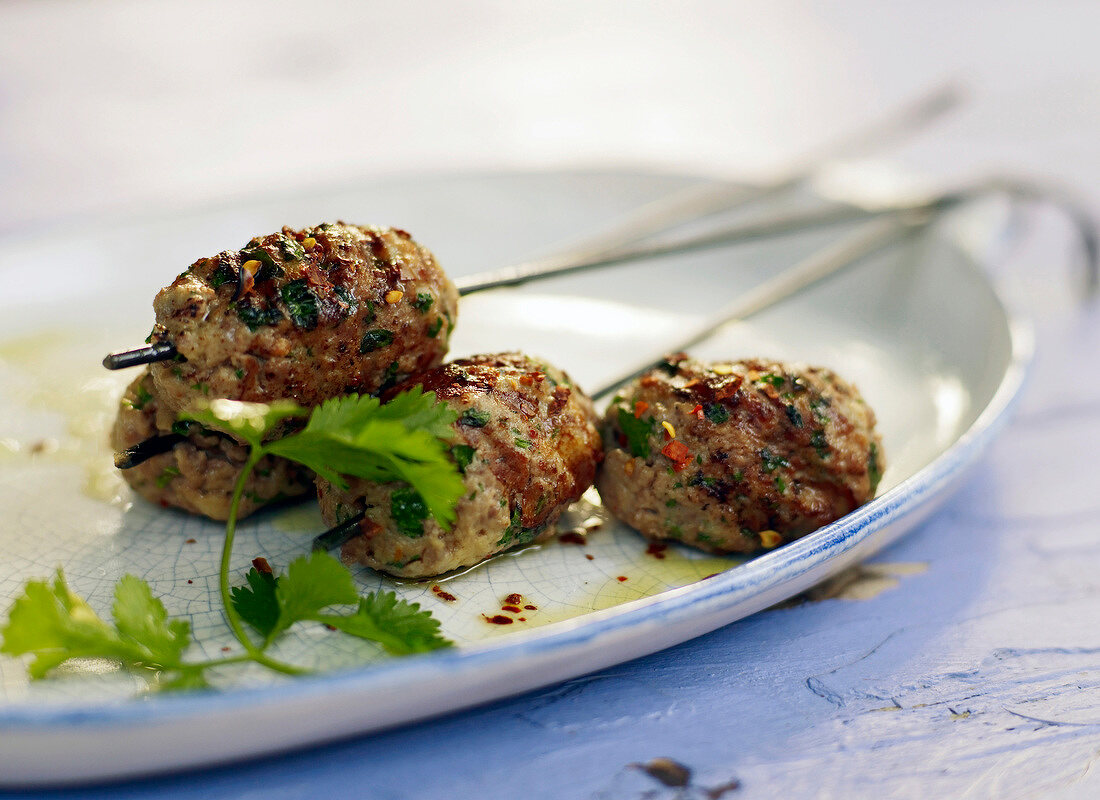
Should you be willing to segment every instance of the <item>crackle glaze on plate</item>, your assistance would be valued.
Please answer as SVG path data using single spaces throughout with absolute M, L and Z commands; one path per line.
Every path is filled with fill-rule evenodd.
M 357 575 L 363 591 L 385 586 L 431 609 L 458 648 L 407 659 L 386 659 L 371 645 L 313 626 L 297 626 L 279 647 L 279 657 L 322 670 L 315 676 L 290 680 L 258 669 L 228 668 L 217 677 L 218 690 L 174 695 L 143 694 L 144 681 L 106 668 L 76 668 L 56 679 L 29 684 L 21 661 L 0 657 L 0 785 L 61 783 L 184 768 L 286 749 L 411 721 L 562 680 L 684 641 L 787 598 L 886 545 L 929 514 L 993 437 L 1019 388 L 1031 339 L 1005 312 L 978 261 L 957 243 L 956 231 L 938 229 L 751 320 L 728 327 L 694 353 L 715 359 L 756 355 L 828 365 L 858 384 L 878 414 L 888 466 L 877 500 L 819 532 L 752 560 L 717 558 L 674 547 L 658 560 L 636 533 L 606 518 L 586 498 L 558 528 L 593 527 L 585 545 L 554 542 L 511 554 L 436 583 L 395 582 L 362 569 Z M 617 173 L 427 177 L 390 181 L 141 221 L 9 239 L 0 251 L 0 275 L 11 289 L 0 304 L 0 508 L 0 607 L 6 610 L 25 582 L 62 566 L 72 586 L 106 616 L 114 580 L 128 572 L 146 578 L 172 614 L 190 619 L 197 642 L 193 657 L 216 657 L 231 641 L 216 600 L 221 525 L 150 506 L 132 495 L 114 471 L 105 439 L 118 396 L 132 375 L 105 372 L 98 363 L 105 352 L 141 342 L 152 322 L 151 295 L 192 261 L 287 224 L 298 227 L 329 219 L 399 225 L 413 231 L 455 276 L 520 260 L 601 228 L 631 208 L 688 184 L 684 178 Z M 596 386 L 639 352 L 674 340 L 686 323 L 822 245 L 832 234 L 819 231 L 783 240 L 623 267 L 463 299 L 452 354 L 521 349 L 564 367 L 583 386 Z M 233 568 L 241 574 L 256 555 L 284 567 L 323 527 L 314 502 L 248 518 L 239 532 Z M 537 608 L 507 626 L 487 623 L 512 592 Z M 430 588 L 437 583 L 457 599 L 448 603 Z

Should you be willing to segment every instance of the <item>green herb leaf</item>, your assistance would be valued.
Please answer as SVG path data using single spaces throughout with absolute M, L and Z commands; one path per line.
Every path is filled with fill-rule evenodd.
M 476 452 L 474 447 L 463 444 L 459 444 L 451 447 L 451 456 L 459 470 L 464 474 L 471 463 Z
M 379 643 L 388 652 L 395 655 L 404 655 L 449 647 L 453 644 L 441 635 L 439 622 L 427 611 L 420 610 L 419 604 L 397 599 L 395 592 L 377 591 L 362 597 L 355 613 L 350 615 L 320 615 L 313 618 L 334 627 L 348 634 Z
M 390 345 L 394 339 L 394 335 L 391 331 L 383 329 L 373 329 L 366 332 L 361 340 L 360 349 L 361 354 L 369 353 Z
M 116 628 L 109 625 L 69 588 L 62 572 L 58 570 L 52 584 L 46 581 L 29 581 L 10 612 L 8 622 L 1 632 L 0 652 L 12 655 L 34 655 L 28 674 L 38 680 L 65 661 L 77 658 L 103 658 L 115 660 L 130 668 L 172 669 L 178 666 L 180 655 L 189 642 L 189 624 L 181 620 L 168 621 L 163 605 L 153 597 L 147 584 L 134 576 L 126 576 L 116 585 L 115 602 Z
M 303 330 L 313 330 L 318 324 L 318 303 L 316 294 L 309 286 L 308 279 L 302 278 L 290 282 L 283 286 L 280 292 L 281 297 L 288 310 L 290 318 L 295 326 Z
M 355 603 L 359 598 L 353 579 L 347 568 L 337 559 L 325 552 L 318 551 L 294 559 L 288 566 L 286 574 L 276 581 L 275 594 L 279 609 L 279 616 L 272 632 L 277 633 L 287 629 L 296 622 L 309 619 L 330 605 Z
M 721 403 L 712 403 L 705 406 L 704 413 L 707 419 L 716 424 L 721 424 L 727 422 L 730 416 L 729 412 Z
M 404 481 L 419 493 L 435 519 L 446 528 L 453 521 L 455 504 L 465 491 L 461 475 L 450 459 L 442 435 L 451 433 L 449 426 L 457 415 L 444 404 L 435 403 L 435 395 L 415 388 L 407 398 L 399 395 L 383 407 L 375 398 L 353 395 L 329 400 L 317 408 L 303 431 L 266 445 L 266 451 L 302 463 L 333 483 L 345 485 L 341 475 L 351 475 L 379 482 Z
M 414 489 L 403 487 L 393 491 L 391 495 L 391 516 L 396 526 L 401 533 L 411 538 L 420 538 L 423 534 L 423 522 L 428 516 L 428 509 L 422 497 Z
M 115 600 L 112 611 L 118 633 L 122 639 L 144 649 L 150 658 L 147 666 L 170 667 L 179 663 L 183 652 L 190 643 L 190 624 L 184 620 L 169 620 L 162 602 L 153 596 L 150 586 L 144 581 L 132 575 L 124 575 L 115 586 Z
M 280 400 L 269 404 L 217 399 L 212 401 L 205 407 L 181 414 L 181 418 L 196 421 L 207 427 L 223 431 L 255 447 L 259 447 L 263 439 L 287 418 L 308 416 L 309 411 L 290 400 Z
M 280 610 L 276 595 L 277 578 L 269 572 L 261 572 L 252 567 L 246 575 L 247 585 L 232 587 L 231 592 L 231 603 L 241 618 L 265 637 L 270 636 L 275 630 L 280 614 Z
M 638 418 L 630 411 L 620 407 L 617 411 L 619 426 L 626 437 L 628 448 L 632 456 L 648 459 L 651 453 L 649 437 L 656 429 L 656 421 L 653 417 L 643 418 Z
M 472 408 L 464 411 L 458 420 L 458 424 L 466 427 L 481 428 L 488 424 L 492 416 L 487 412 Z
M 877 443 L 871 442 L 869 450 L 868 463 L 868 467 L 870 486 L 870 492 L 873 497 L 882 478 L 881 467 L 879 463 Z
M 430 308 L 434 302 L 434 298 L 432 294 L 428 292 L 417 292 L 416 299 L 413 305 L 420 313 L 426 313 Z
M 236 304 L 237 315 L 252 333 L 263 326 L 276 325 L 283 317 L 282 313 L 275 307 L 262 308 L 248 301 L 241 301 Z

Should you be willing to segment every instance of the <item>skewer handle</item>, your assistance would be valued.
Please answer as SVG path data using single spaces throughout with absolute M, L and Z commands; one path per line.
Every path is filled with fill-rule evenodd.
M 128 469 L 136 466 L 155 456 L 169 451 L 177 444 L 186 440 L 186 436 L 174 433 L 151 437 L 124 451 L 115 454 L 114 459 L 115 467 L 119 469 Z
M 359 524 L 364 519 L 365 511 L 356 515 L 314 538 L 312 545 L 312 551 L 328 551 L 341 546 L 355 535 L 359 528 Z
M 159 343 L 144 347 L 126 351 L 122 351 L 110 354 L 104 358 L 102 363 L 107 369 L 115 370 L 172 359 L 178 354 L 175 346 L 169 343 Z

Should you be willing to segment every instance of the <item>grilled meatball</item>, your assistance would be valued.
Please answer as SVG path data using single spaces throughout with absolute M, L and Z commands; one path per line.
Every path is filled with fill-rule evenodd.
M 410 378 L 392 391 L 420 385 L 458 413 L 452 455 L 463 473 L 468 493 L 457 503 L 455 523 L 446 531 L 430 518 L 418 495 L 403 483 L 378 484 L 350 478 L 348 491 L 317 478 L 321 516 L 331 526 L 366 511 L 357 536 L 343 546 L 344 561 L 357 562 L 397 576 L 424 577 L 475 564 L 496 553 L 550 537 L 560 514 L 592 484 L 602 451 L 593 404 L 562 372 L 514 352 L 461 359 Z
M 194 423 L 173 423 L 170 415 L 166 428 L 157 423 L 159 405 L 153 380 L 146 369 L 126 390 L 120 404 L 120 409 L 111 433 L 111 444 L 119 453 L 153 437 L 178 432 L 188 437 L 168 451 L 122 471 L 123 477 L 137 493 L 151 502 L 168 507 L 176 507 L 217 520 L 227 520 L 232 493 L 248 455 L 247 447 L 220 433 L 211 432 Z M 300 465 L 272 456 L 266 456 L 257 463 L 246 484 L 238 515 L 243 517 L 272 502 L 303 496 L 311 492 L 313 473 Z
M 749 552 L 800 537 L 848 513 L 873 497 L 883 468 L 881 441 L 874 430 L 875 416 L 854 387 L 824 368 L 795 366 L 760 360 L 705 364 L 679 354 L 623 389 L 610 405 L 602 424 L 607 453 L 597 483 L 604 505 L 619 518 L 652 539 L 672 539 L 715 553 Z
M 265 402 L 286 397 L 308 407 L 345 393 L 375 393 L 413 373 L 441 363 L 457 311 L 457 291 L 428 251 L 399 229 L 350 226 L 340 223 L 297 232 L 285 227 L 281 233 L 254 239 L 241 251 L 229 251 L 197 261 L 154 299 L 157 322 L 150 341 L 172 343 L 184 360 L 154 363 L 152 373 L 160 401 L 172 415 L 212 398 Z

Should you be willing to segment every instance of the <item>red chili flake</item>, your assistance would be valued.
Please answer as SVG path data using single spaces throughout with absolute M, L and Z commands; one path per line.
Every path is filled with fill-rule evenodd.
M 679 440 L 671 440 L 660 452 L 673 462 L 673 469 L 678 472 L 684 469 L 684 468 L 691 459 L 690 449 Z
M 504 598 L 504 602 L 508 604 L 517 604 L 522 603 L 523 599 L 522 595 L 518 593 L 512 593 Z
M 634 406 L 634 418 L 640 418 L 650 406 L 646 401 L 637 401 Z
M 187 581 L 188 584 L 193 584 L 193 580 L 189 579 Z
M 586 536 L 576 531 L 570 531 L 559 535 L 559 541 L 567 544 L 586 545 L 587 541 Z
M 524 606 L 524 609 L 529 610 L 537 610 L 537 607 L 534 605 L 528 604 Z
M 715 400 L 724 400 L 729 398 L 736 394 L 744 379 L 739 375 L 735 375 L 725 381 L 721 386 L 716 389 L 715 396 Z
M 197 542 L 198 541 L 194 538 L 189 538 L 185 540 L 185 544 L 193 544 Z
M 262 557 L 257 557 L 251 561 L 253 566 L 259 573 L 270 575 L 273 574 L 273 570 L 266 558 Z
M 324 627 L 330 631 L 334 631 L 338 630 L 335 626 L 328 623 L 323 623 Z
M 452 602 L 457 599 L 455 596 L 445 591 L 438 585 L 433 585 L 431 589 L 432 592 L 441 599 L 448 602 Z
M 617 579 L 620 582 L 624 582 L 628 580 L 628 576 L 618 576 Z
M 516 605 L 502 605 L 501 610 L 506 611 L 512 613 L 519 613 L 522 609 Z
M 590 554 L 586 554 L 585 557 L 588 560 L 594 560 L 594 556 Z
M 518 620 L 522 622 L 526 622 L 528 620 L 524 617 L 519 617 Z
M 691 414 L 701 420 L 704 418 L 703 406 L 701 404 L 697 404 L 692 410 Z
M 496 615 L 491 617 L 483 614 L 483 618 L 489 623 L 493 624 L 502 625 L 512 624 L 514 620 L 510 617 L 503 615 Z
M 660 560 L 665 559 L 668 546 L 667 544 L 657 542 L 653 542 L 648 545 L 646 552 L 647 555 L 651 555 Z
M 231 648 L 230 646 L 223 646 L 221 649 L 222 652 L 228 652 L 232 649 Z

